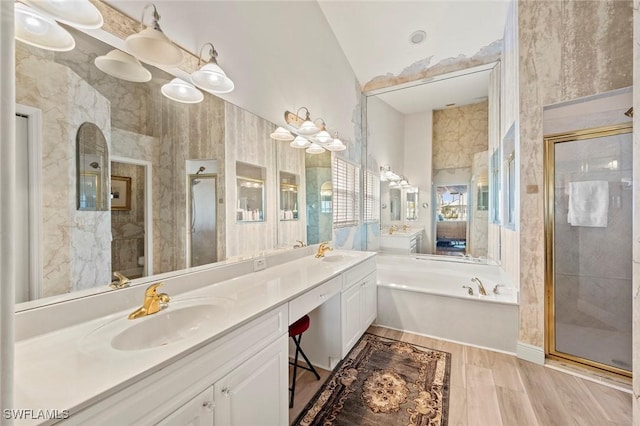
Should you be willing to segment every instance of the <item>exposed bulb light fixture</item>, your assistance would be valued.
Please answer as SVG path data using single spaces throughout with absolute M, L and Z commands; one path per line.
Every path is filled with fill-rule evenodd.
M 114 49 L 105 55 L 97 57 L 94 61 L 96 67 L 107 74 L 116 78 L 132 82 L 146 82 L 152 79 L 152 74 L 145 68 L 141 64 L 136 58 L 128 54 L 117 49 Z
M 36 10 L 52 18 L 61 23 L 83 29 L 97 29 L 103 26 L 104 21 L 102 16 L 98 9 L 88 0 L 75 0 L 71 1 L 53 0 L 20 0 L 24 3 Z
M 234 83 L 225 73 L 217 63 L 217 58 L 218 54 L 212 43 L 206 43 L 201 47 L 198 63 L 198 67 L 202 62 L 202 56 L 204 48 L 208 46 L 210 59 L 204 66 L 191 74 L 191 81 L 198 87 L 203 90 L 216 94 L 222 94 L 231 92 L 234 88 Z
M 161 87 L 161 93 L 168 98 L 175 101 L 183 103 L 200 103 L 204 98 L 203 92 L 201 92 L 190 83 L 178 78 L 174 78 L 171 82 L 166 84 Z
M 337 131 L 333 138 L 326 128 L 326 124 L 323 119 L 319 118 L 312 120 L 309 110 L 305 107 L 300 107 L 295 114 L 289 111 L 285 111 L 285 122 L 293 129 L 293 132 L 281 127 L 279 127 L 270 135 L 272 139 L 280 141 L 291 141 L 290 146 L 294 148 L 307 148 L 306 152 L 310 154 L 319 154 L 325 152 L 325 150 L 334 151 L 342 151 L 346 150 L 346 146 L 338 137 Z M 298 114 L 303 110 L 305 112 L 304 117 Z
M 152 26 L 143 29 L 139 32 L 128 36 L 125 42 L 125 45 L 128 51 L 142 61 L 155 66 L 175 67 L 181 64 L 183 60 L 183 56 L 181 51 L 162 31 L 159 24 L 160 17 L 154 4 L 148 3 L 142 11 L 141 24 L 144 28 L 144 18 L 146 10 L 150 7 L 153 7 L 153 15 Z
M 15 19 L 15 38 L 20 41 L 25 43 L 42 49 L 54 51 L 71 51 L 75 46 L 75 41 L 69 32 L 58 24 L 55 20 L 22 3 L 16 3 L 14 11 Z

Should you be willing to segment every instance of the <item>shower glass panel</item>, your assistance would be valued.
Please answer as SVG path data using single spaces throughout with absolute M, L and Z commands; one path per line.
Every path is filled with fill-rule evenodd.
M 198 174 L 196 175 L 189 175 L 190 188 L 189 195 L 190 250 L 190 267 L 208 264 L 217 261 L 216 203 L 217 198 L 216 189 L 216 179 L 215 175 Z
M 632 138 L 630 126 L 626 125 L 545 137 L 547 202 L 546 207 L 547 297 L 547 352 L 549 357 L 572 361 L 624 375 L 630 375 L 632 359 Z

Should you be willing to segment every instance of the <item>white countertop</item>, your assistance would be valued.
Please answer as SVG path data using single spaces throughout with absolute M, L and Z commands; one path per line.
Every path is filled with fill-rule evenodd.
M 164 346 L 148 349 L 129 351 L 120 351 L 112 348 L 105 342 L 93 342 L 87 336 L 101 326 L 125 317 L 133 310 L 130 309 L 18 342 L 15 346 L 15 409 L 31 409 L 68 410 L 72 414 L 118 391 L 144 377 L 227 334 L 253 319 L 375 255 L 371 252 L 343 251 L 338 250 L 329 253 L 325 256 L 343 256 L 339 261 L 326 261 L 309 256 L 257 272 L 244 275 L 179 295 L 170 302 L 167 310 L 185 300 L 198 297 L 211 298 L 223 302 L 224 314 L 217 318 L 206 335 L 183 339 Z M 19 424 L 35 424 L 40 422 L 32 421 Z M 145 321 L 145 317 L 133 321 Z
M 399 229 L 391 234 L 389 234 L 387 229 L 385 232 L 381 233 L 381 237 L 402 237 L 406 238 L 423 233 L 425 229 L 421 228 L 408 228 L 406 231 Z

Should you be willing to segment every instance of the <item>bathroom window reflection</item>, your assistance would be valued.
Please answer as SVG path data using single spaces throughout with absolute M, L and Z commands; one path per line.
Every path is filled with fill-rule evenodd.
M 76 153 L 77 209 L 89 211 L 108 211 L 108 185 L 107 181 L 108 173 L 108 151 L 107 142 L 100 128 L 93 123 L 85 122 L 79 127 L 76 138 Z
M 332 213 L 333 210 L 332 193 L 333 195 L 332 184 L 330 181 L 325 181 L 321 186 L 321 193 L 320 191 L 321 199 L 321 213 Z
M 280 220 L 296 220 L 299 218 L 298 203 L 298 176 L 294 174 L 280 171 Z
M 237 222 L 261 222 L 265 220 L 264 213 L 265 202 L 264 193 L 265 179 L 264 181 L 265 172 L 264 168 L 244 163 L 236 162 L 237 188 Z

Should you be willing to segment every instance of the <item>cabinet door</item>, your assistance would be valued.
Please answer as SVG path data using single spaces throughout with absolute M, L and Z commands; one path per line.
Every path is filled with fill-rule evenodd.
M 215 424 L 228 426 L 267 425 L 288 425 L 288 342 L 287 334 L 283 336 L 214 384 L 214 389 L 216 405 L 215 416 Z
M 188 402 L 157 424 L 159 426 L 212 426 L 214 423 L 214 387 L 210 387 L 201 393 Z
M 341 305 L 342 312 L 342 356 L 344 357 L 357 341 L 361 335 L 362 325 L 362 312 L 363 304 L 361 300 L 362 287 L 361 283 L 357 283 L 343 293 Z
M 362 297 L 364 302 L 363 329 L 363 333 L 375 319 L 377 315 L 377 286 L 376 277 L 375 273 L 367 276 L 364 280 L 363 284 Z

